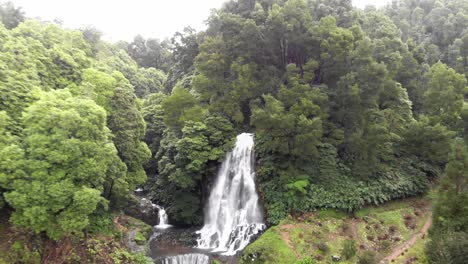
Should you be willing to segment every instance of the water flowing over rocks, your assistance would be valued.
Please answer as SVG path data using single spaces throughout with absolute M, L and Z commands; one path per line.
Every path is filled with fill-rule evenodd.
M 210 259 L 209 256 L 202 254 L 193 253 L 191 254 L 184 254 L 166 258 L 162 260 L 162 264 L 209 264 Z
M 244 133 L 237 136 L 235 148 L 227 154 L 215 181 L 214 187 L 211 192 L 205 211 L 205 223 L 203 228 L 197 232 L 200 236 L 197 242 L 199 248 L 209 249 L 213 252 L 218 252 L 224 255 L 234 255 L 238 251 L 243 249 L 251 242 L 252 238 L 265 229 L 262 210 L 259 203 L 255 185 L 254 154 L 254 140 L 252 134 Z

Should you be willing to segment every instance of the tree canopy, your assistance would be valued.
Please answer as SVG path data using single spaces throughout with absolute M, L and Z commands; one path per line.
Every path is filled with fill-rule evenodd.
M 197 32 L 189 26 L 169 40 L 146 39 L 137 35 L 132 42 L 108 43 L 100 39 L 101 33 L 93 27 L 66 31 L 60 25 L 24 18 L 21 10 L 9 4 L 0 5 L 0 178 L 0 205 L 14 210 L 11 221 L 56 239 L 88 227 L 90 215 L 110 209 L 123 210 L 131 203 L 133 189 L 144 186 L 152 199 L 165 207 L 172 223 L 184 225 L 200 224 L 203 219 L 203 209 L 219 165 L 232 146 L 236 134 L 247 132 L 255 134 L 256 177 L 268 224 L 276 224 L 289 214 L 325 208 L 353 211 L 367 204 L 380 204 L 389 200 L 423 194 L 440 177 L 440 201 L 436 204 L 434 236 L 445 238 L 443 247 L 452 245 L 448 234 L 456 233 L 458 239 L 465 239 L 464 220 L 455 218 L 464 197 L 458 188 L 463 182 L 463 160 L 466 155 L 468 46 L 468 5 L 460 0 L 396 1 L 382 8 L 353 9 L 351 0 L 231 0 L 210 14 L 205 31 Z

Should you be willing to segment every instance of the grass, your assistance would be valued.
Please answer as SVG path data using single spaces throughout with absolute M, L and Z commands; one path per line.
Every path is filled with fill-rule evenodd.
M 427 235 L 425 239 L 419 239 L 414 245 L 414 246 L 409 249 L 404 256 L 401 256 L 401 255 L 397 258 L 391 263 L 398 264 L 405 264 L 412 260 L 411 264 L 428 264 L 428 260 L 425 256 L 425 247 L 428 240 Z
M 241 263 L 294 263 L 291 258 L 300 259 L 313 258 L 316 263 L 330 263 L 333 255 L 342 255 L 342 249 L 343 241 L 350 239 L 356 240 L 357 256 L 368 250 L 376 252 L 379 259 L 383 258 L 395 247 L 401 244 L 421 229 L 427 217 L 428 207 L 427 198 L 414 198 L 390 202 L 380 206 L 371 206 L 355 212 L 354 218 L 343 212 L 332 210 L 322 210 L 315 213 L 311 213 L 297 219 L 289 217 L 276 226 L 270 229 L 244 251 L 243 258 L 250 254 L 251 256 L 255 255 L 262 256 L 257 262 L 253 262 L 249 258 L 244 258 L 250 260 Z M 354 263 L 358 260 L 356 256 L 348 260 L 342 259 L 341 264 Z M 417 245 L 413 254 L 422 254 L 424 246 Z M 319 250 L 325 244 L 328 250 Z M 412 230 L 406 226 L 414 225 Z M 286 259 L 280 256 L 288 256 Z
M 274 227 L 268 230 L 263 234 L 261 238 L 252 243 L 248 248 L 244 250 L 243 255 L 239 263 L 267 263 L 294 263 L 296 259 L 294 252 L 290 249 L 286 242 L 282 238 L 281 236 Z
M 320 210 L 317 214 L 319 219 L 326 219 L 331 218 L 340 219 L 344 219 L 348 217 L 348 215 L 344 212 L 336 210 L 330 209 L 325 209 L 324 210 Z

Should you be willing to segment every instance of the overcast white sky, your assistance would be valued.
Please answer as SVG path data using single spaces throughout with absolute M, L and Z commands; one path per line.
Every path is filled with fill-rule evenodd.
M 104 33 L 103 39 L 114 41 L 121 40 L 131 41 L 136 34 L 140 34 L 146 38 L 170 38 L 176 31 L 180 31 L 187 25 L 199 30 L 205 29 L 204 21 L 208 18 L 211 9 L 220 8 L 225 0 L 10 0 L 17 6 L 22 7 L 28 17 L 39 17 L 44 20 L 60 19 L 66 28 L 79 28 L 85 25 L 92 25 Z M 353 0 L 354 5 L 361 8 L 371 4 L 380 7 L 391 0 Z M 2 3 L 8 0 L 0 0 Z

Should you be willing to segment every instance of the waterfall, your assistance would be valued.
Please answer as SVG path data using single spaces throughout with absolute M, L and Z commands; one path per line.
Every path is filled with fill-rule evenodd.
M 209 264 L 209 256 L 203 254 L 199 254 L 193 253 L 191 254 L 187 254 L 179 255 L 171 257 L 168 257 L 162 260 L 162 264 Z
M 235 148 L 227 154 L 218 174 L 213 188 L 209 197 L 208 203 L 205 209 L 205 222 L 203 228 L 197 232 L 201 237 L 197 240 L 199 248 L 211 249 L 215 252 L 220 252 L 226 255 L 234 255 L 237 251 L 241 250 L 248 245 L 252 237 L 264 229 L 263 216 L 258 200 L 258 196 L 255 186 L 254 156 L 253 154 L 254 142 L 252 134 L 244 133 L 237 136 Z
M 164 208 L 158 205 L 154 204 L 153 203 L 153 207 L 155 207 L 158 209 L 158 213 L 159 223 L 155 227 L 159 229 L 165 229 L 170 227 L 172 226 L 168 224 L 168 217 Z

